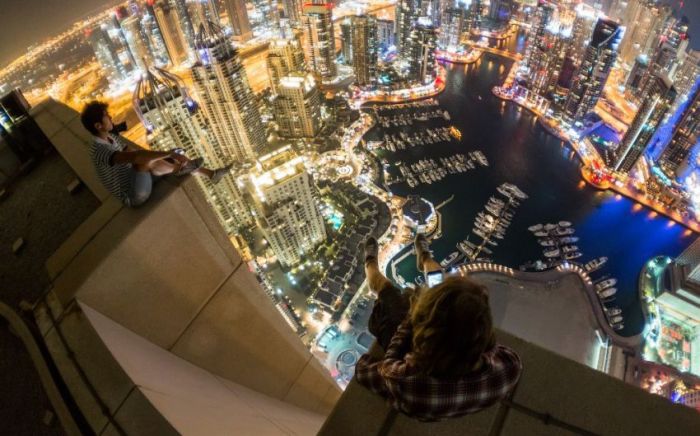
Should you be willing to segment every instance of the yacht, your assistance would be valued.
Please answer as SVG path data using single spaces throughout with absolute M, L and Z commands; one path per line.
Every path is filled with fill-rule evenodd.
M 454 138 L 458 140 L 460 140 L 462 139 L 462 135 L 461 133 L 456 127 L 452 126 L 451 128 L 450 126 L 450 135 Z
M 611 317 L 610 322 L 613 324 L 617 324 L 623 321 L 623 317 L 619 315 Z
M 611 287 L 617 284 L 617 279 L 613 278 L 597 283 L 595 286 L 596 291 L 600 291 L 607 288 Z
M 564 254 L 564 258 L 567 260 L 571 260 L 579 258 L 583 255 L 582 254 L 578 252 L 572 252 L 574 253 L 570 253 Z
M 621 314 L 622 310 L 621 309 L 617 307 L 612 307 L 614 308 L 606 309 L 607 314 L 611 316 L 615 316 Z
M 541 245 L 545 247 L 553 247 L 557 245 L 555 240 L 553 239 L 541 239 L 543 240 L 539 240 L 540 245 Z
M 572 228 L 570 227 L 568 228 L 557 228 L 556 230 L 556 234 L 562 236 L 567 235 L 571 235 L 576 231 Z
M 585 269 L 589 272 L 595 271 L 601 267 L 607 262 L 608 258 L 606 257 L 600 257 L 589 262 L 585 265 Z
M 565 236 L 567 237 L 563 237 L 559 240 L 563 243 L 575 243 L 580 240 L 579 239 L 579 238 L 575 236 Z
M 618 323 L 620 324 L 616 324 L 612 326 L 615 330 L 622 330 L 624 328 L 624 324 L 622 323 Z
M 549 258 L 556 257 L 560 255 L 560 250 L 558 249 L 550 249 L 552 250 L 548 250 L 544 251 L 544 255 Z
M 549 233 L 545 231 L 539 231 L 534 233 L 534 235 L 537 237 L 548 237 L 549 235 Z
M 446 258 L 440 262 L 441 267 L 446 267 L 456 260 L 459 255 L 459 253 L 457 252 L 453 252 Z
M 527 229 L 532 232 L 537 232 L 543 229 L 544 226 L 541 224 L 537 224 L 532 226 L 531 226 Z
M 616 294 L 617 290 L 617 288 L 613 288 L 610 288 L 598 293 L 599 297 L 603 299 L 611 297 Z
M 550 224 L 546 224 L 544 227 L 545 230 L 548 231 L 554 230 L 554 229 L 558 227 L 554 224 L 548 223 Z
M 578 248 L 577 246 L 570 245 L 572 246 L 564 246 L 562 249 L 564 253 L 570 253 L 575 252 L 579 249 Z
M 567 221 L 561 221 L 558 223 L 560 227 L 571 227 L 572 223 Z

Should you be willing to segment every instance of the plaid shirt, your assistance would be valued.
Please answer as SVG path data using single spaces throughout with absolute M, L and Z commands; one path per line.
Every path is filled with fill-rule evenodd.
M 498 345 L 483 354 L 483 363 L 480 369 L 456 379 L 440 379 L 422 374 L 411 365 L 411 354 L 412 328 L 408 317 L 398 328 L 391 341 L 382 360 L 377 360 L 366 354 L 361 357 L 356 366 L 355 375 L 358 382 L 378 394 L 390 400 L 393 407 L 399 411 L 423 421 L 436 421 L 476 412 L 492 405 L 505 397 L 517 385 L 522 369 L 521 360 L 514 351 L 504 346 Z

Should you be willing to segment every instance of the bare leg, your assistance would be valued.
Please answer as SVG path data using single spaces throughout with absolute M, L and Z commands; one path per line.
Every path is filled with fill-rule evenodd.
M 377 258 L 370 258 L 365 263 L 365 268 L 366 276 L 370 289 L 378 294 L 383 290 L 393 286 L 391 282 L 382 274 L 379 268 Z
M 214 170 L 202 167 L 192 172 L 192 174 L 203 176 L 210 178 L 212 178 L 214 174 Z
M 441 270 L 440 264 L 433 259 L 429 248 L 429 244 L 424 235 L 420 234 L 416 236 L 415 245 L 415 250 L 417 258 L 417 268 L 421 271 L 425 273 Z
M 441 270 L 441 267 L 439 263 L 433 259 L 429 252 L 420 261 L 422 267 L 421 271 L 425 273 Z

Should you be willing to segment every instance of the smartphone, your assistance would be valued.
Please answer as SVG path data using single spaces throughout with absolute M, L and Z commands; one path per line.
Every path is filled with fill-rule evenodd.
M 442 270 L 436 270 L 438 271 L 433 271 L 426 273 L 426 282 L 428 287 L 432 287 L 437 285 L 443 282 L 444 278 L 444 274 Z

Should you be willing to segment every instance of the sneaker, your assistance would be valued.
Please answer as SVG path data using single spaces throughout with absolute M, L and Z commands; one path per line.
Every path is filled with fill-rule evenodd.
M 210 180 L 211 180 L 212 184 L 216 184 L 220 182 L 220 181 L 225 175 L 229 173 L 232 167 L 232 165 L 227 165 L 227 166 L 214 170 L 214 172 Z
M 414 242 L 414 250 L 416 255 L 417 267 L 420 272 L 422 269 L 423 261 L 425 256 L 430 254 L 430 245 L 427 239 L 424 234 L 419 234 L 416 235 Z
M 191 173 L 202 167 L 204 163 L 204 158 L 196 158 L 190 160 L 183 166 L 182 166 L 180 170 L 175 173 L 176 176 L 183 176 Z
M 365 243 L 364 248 L 365 258 L 365 262 L 374 259 L 378 259 L 378 244 L 377 240 L 373 237 L 369 237 Z

